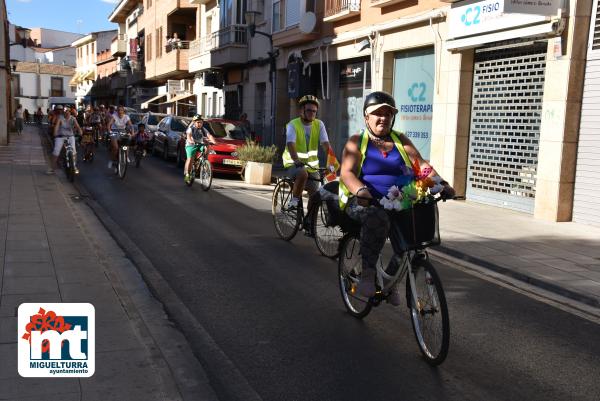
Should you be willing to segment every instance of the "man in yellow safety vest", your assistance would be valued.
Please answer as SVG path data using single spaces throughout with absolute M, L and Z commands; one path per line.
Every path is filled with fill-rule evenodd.
M 323 122 L 316 118 L 319 107 L 319 101 L 315 96 L 307 95 L 301 98 L 298 103 L 300 116 L 290 121 L 286 127 L 286 141 L 287 145 L 282 157 L 284 167 L 288 169 L 288 176 L 294 180 L 292 195 L 288 207 L 298 207 L 304 188 L 309 193 L 309 209 L 310 207 L 310 196 L 318 190 L 319 184 L 317 170 L 319 166 L 318 153 L 319 142 L 327 155 L 329 153 L 330 147 L 328 136 Z M 313 179 L 309 180 L 310 175 Z

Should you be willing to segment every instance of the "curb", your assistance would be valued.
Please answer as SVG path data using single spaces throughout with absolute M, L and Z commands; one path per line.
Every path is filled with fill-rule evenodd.
M 432 249 L 447 255 L 478 266 L 482 268 L 490 270 L 500 274 L 523 282 L 550 292 L 595 308 L 600 308 L 600 301 L 593 297 L 570 290 L 553 283 L 519 272 L 491 263 L 479 258 L 473 257 L 465 253 L 439 245 Z

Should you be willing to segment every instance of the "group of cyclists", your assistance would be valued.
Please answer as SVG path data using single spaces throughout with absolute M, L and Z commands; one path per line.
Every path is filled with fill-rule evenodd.
M 90 161 L 94 154 L 89 152 L 99 141 L 101 137 L 110 138 L 110 160 L 107 168 L 114 168 L 117 161 L 119 143 L 134 143 L 138 146 L 144 147 L 149 138 L 143 123 L 139 123 L 135 131 L 132 123 L 123 106 L 116 107 L 112 106 L 106 107 L 102 105 L 94 107 L 89 106 L 84 110 L 77 111 L 75 107 L 57 105 L 48 115 L 48 121 L 49 133 L 54 143 L 50 167 L 46 173 L 53 174 L 58 167 L 57 162 L 66 137 L 74 151 L 75 174 L 80 174 L 76 164 L 77 156 L 76 138 L 77 134 L 81 139 L 80 144 L 84 151 L 83 161 Z

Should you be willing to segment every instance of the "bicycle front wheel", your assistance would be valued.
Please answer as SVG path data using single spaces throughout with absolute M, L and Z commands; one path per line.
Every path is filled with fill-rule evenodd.
M 208 191 L 210 189 L 212 181 L 212 168 L 209 161 L 205 159 L 201 161 L 200 170 L 200 183 L 201 187 L 204 191 Z M 194 179 L 194 177 L 191 178 Z
M 360 254 L 360 241 L 356 236 L 348 235 L 342 239 L 338 264 L 338 273 L 339 283 L 342 299 L 347 310 L 352 316 L 361 319 L 368 315 L 373 305 L 369 301 L 369 300 L 358 293 L 358 285 L 362 271 L 362 258 Z
M 276 231 L 283 240 L 289 241 L 295 236 L 299 229 L 301 220 L 299 217 L 300 211 L 300 206 L 293 208 L 288 208 L 288 204 L 292 198 L 292 189 L 293 185 L 290 180 L 284 179 L 277 184 L 273 192 L 272 205 L 272 214 Z
M 74 180 L 75 173 L 74 168 L 74 160 L 73 153 L 71 152 L 67 152 L 66 155 L 65 166 L 66 170 L 66 174 L 68 181 L 73 182 Z
M 319 251 L 325 256 L 331 258 L 337 257 L 339 253 L 340 242 L 344 234 L 339 226 L 330 224 L 331 219 L 327 204 L 324 200 L 315 205 L 315 209 L 312 215 L 312 228 L 314 231 L 314 237 L 315 243 Z
M 118 167 L 117 165 L 118 176 L 122 179 L 124 179 L 127 169 L 127 150 L 120 148 L 119 150 Z
M 449 316 L 445 297 L 440 278 L 433 266 L 428 260 L 416 258 L 409 272 L 409 277 L 406 281 L 407 289 L 407 298 L 414 333 L 421 352 L 429 364 L 433 366 L 441 364 L 445 359 L 448 353 L 450 332 L 449 323 Z

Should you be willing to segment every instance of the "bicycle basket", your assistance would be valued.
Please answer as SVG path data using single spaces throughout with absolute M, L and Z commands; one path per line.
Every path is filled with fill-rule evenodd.
M 417 203 L 410 209 L 391 213 L 390 240 L 395 253 L 401 253 L 413 249 L 423 248 L 428 246 L 437 245 L 441 243 L 439 232 L 437 203 L 432 202 L 428 203 Z

